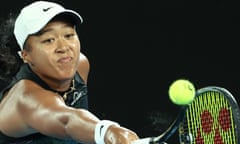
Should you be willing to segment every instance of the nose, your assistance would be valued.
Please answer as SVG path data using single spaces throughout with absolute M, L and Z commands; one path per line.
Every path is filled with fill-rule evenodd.
M 68 51 L 70 49 L 70 45 L 68 43 L 65 39 L 60 39 L 57 41 L 57 45 L 56 52 L 60 53 L 64 53 Z

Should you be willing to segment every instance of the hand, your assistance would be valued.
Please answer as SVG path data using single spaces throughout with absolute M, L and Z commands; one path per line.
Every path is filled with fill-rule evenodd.
M 105 144 L 131 144 L 131 141 L 139 139 L 138 135 L 134 132 L 126 128 L 113 125 L 109 127 L 105 135 L 105 140 L 104 138 Z

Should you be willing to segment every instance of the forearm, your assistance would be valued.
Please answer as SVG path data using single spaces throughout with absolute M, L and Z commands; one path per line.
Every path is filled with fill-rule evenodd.
M 127 135 L 121 130 L 127 130 L 123 128 L 120 128 L 120 125 L 117 123 L 112 121 L 106 120 L 100 120 L 89 112 L 84 110 L 79 110 L 77 113 L 77 115 L 71 117 L 65 127 L 66 128 L 66 132 L 70 137 L 79 142 L 90 143 L 102 144 L 109 143 L 114 143 L 113 139 L 116 139 L 117 135 L 114 135 L 118 133 L 123 133 L 118 136 L 123 135 Z M 111 126 L 115 127 L 114 131 L 110 130 L 109 130 Z M 113 132 L 108 132 L 111 131 Z
M 76 141 L 88 143 L 95 143 L 94 138 L 94 134 L 96 125 L 100 120 L 95 116 L 88 111 L 86 110 L 80 109 L 82 110 L 74 110 L 74 114 L 71 114 L 68 121 L 65 125 L 65 130 L 66 134 Z
M 63 112 L 62 110 L 61 115 L 55 115 L 47 114 L 48 116 L 45 120 L 46 123 L 43 125 L 37 124 L 36 128 L 40 128 L 38 130 L 46 134 L 47 135 L 64 139 L 68 139 L 69 138 L 79 142 L 85 143 L 108 144 L 115 144 L 119 143 L 126 144 L 130 141 L 134 139 L 138 138 L 136 134 L 134 132 L 127 129 L 119 126 L 117 123 L 107 120 L 99 120 L 98 118 L 88 111 L 83 109 L 68 109 L 68 111 Z M 52 118 L 50 117 L 49 116 L 52 116 Z

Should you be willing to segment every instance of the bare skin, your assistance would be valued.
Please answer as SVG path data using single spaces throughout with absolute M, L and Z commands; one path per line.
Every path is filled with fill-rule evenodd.
M 5 95 L 0 104 L 0 131 L 6 135 L 13 137 L 20 137 L 39 132 L 46 135 L 63 139 L 68 139 L 70 138 L 80 142 L 94 143 L 94 129 L 99 119 L 87 110 L 68 107 L 60 96 L 54 92 L 46 90 L 41 87 L 35 82 L 28 80 L 21 80 L 12 87 Z M 76 71 L 77 71 L 87 84 L 88 75 L 90 67 L 88 59 L 80 52 L 80 41 L 76 32 L 73 26 L 63 21 L 52 21 L 43 28 L 40 34 L 29 36 L 25 44 L 25 48 L 22 52 L 22 57 L 25 63 L 28 63 L 32 70 L 53 89 L 59 91 L 64 91 L 69 88 L 73 77 Z M 130 144 L 132 140 L 138 139 L 138 136 L 131 130 L 121 127 L 111 126 L 108 130 L 105 136 L 105 140 L 106 144 Z

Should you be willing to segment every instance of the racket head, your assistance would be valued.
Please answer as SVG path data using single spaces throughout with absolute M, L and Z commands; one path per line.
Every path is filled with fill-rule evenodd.
M 208 86 L 197 90 L 195 100 L 188 106 L 183 120 L 180 124 L 178 130 L 180 144 L 207 144 L 211 143 L 228 144 L 228 143 L 235 144 L 239 144 L 240 142 L 239 135 L 240 137 L 240 112 L 238 104 L 236 100 L 230 92 L 226 89 L 221 87 L 215 86 Z

